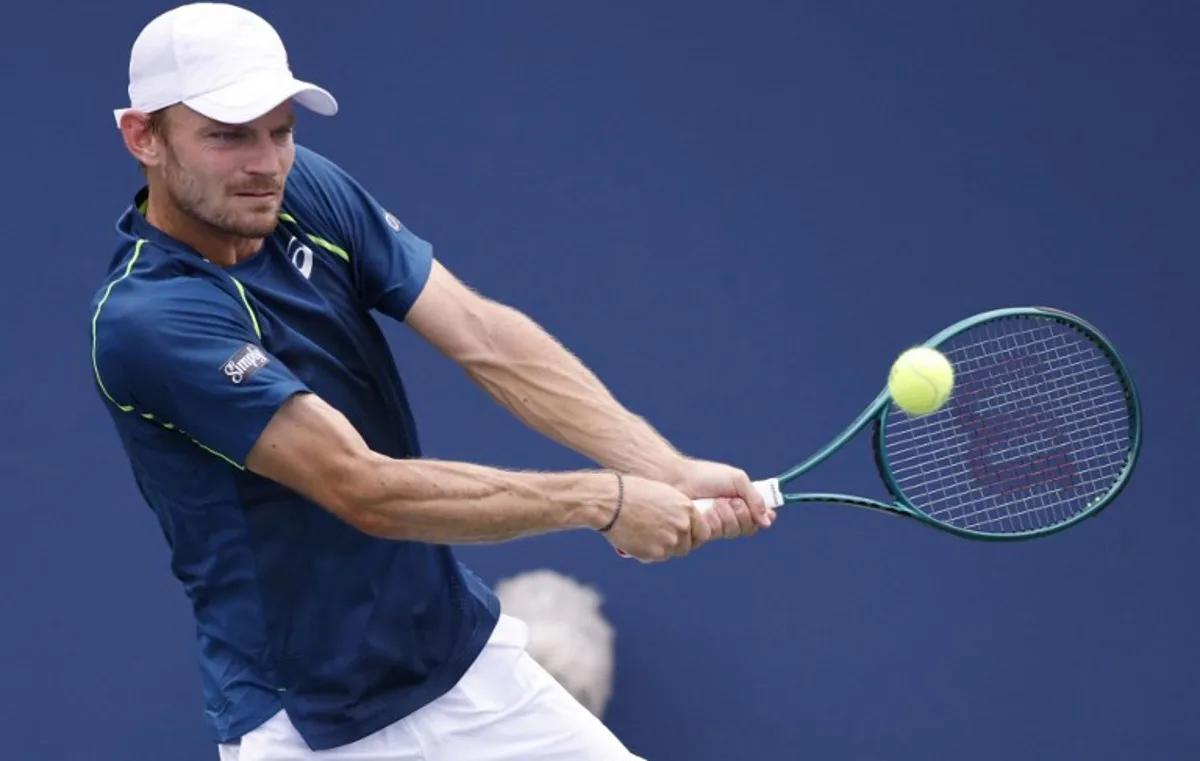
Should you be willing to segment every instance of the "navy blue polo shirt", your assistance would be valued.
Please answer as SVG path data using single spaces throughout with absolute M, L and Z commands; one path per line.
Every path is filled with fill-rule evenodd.
M 247 455 L 279 406 L 295 393 L 314 392 L 343 413 L 375 451 L 397 458 L 418 457 L 420 445 L 405 389 L 375 314 L 402 320 L 429 278 L 433 251 L 333 162 L 298 145 L 277 228 L 256 256 L 222 269 L 148 224 L 143 215 L 145 189 L 117 222 L 118 244 L 89 311 L 95 386 L 116 426 L 141 495 L 155 514 L 170 549 L 171 567 L 193 604 L 207 720 L 217 742 L 233 741 L 282 709 L 314 750 L 344 745 L 392 723 L 451 689 L 482 649 L 500 613 L 495 596 L 443 546 L 371 538 L 295 492 L 244 469 Z

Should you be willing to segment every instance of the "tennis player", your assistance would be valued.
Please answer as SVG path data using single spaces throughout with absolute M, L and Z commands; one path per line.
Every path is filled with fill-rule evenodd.
M 225 761 L 324 759 L 569 760 L 635 757 L 524 652 L 525 625 L 502 614 L 491 590 L 455 560 L 450 547 L 577 529 L 599 531 L 613 546 L 647 563 L 682 556 L 715 538 L 751 535 L 774 520 L 740 469 L 681 455 L 640 418 L 622 407 L 577 359 L 528 318 L 465 287 L 432 255 L 432 249 L 336 164 L 293 142 L 295 106 L 332 116 L 338 107 L 329 91 L 294 78 L 280 37 L 264 19 L 232 5 L 198 3 L 175 8 L 150 22 L 132 44 L 128 106 L 114 112 L 125 144 L 148 178 L 120 219 L 108 274 L 92 300 L 90 325 L 96 388 L 112 415 L 142 496 L 156 514 L 171 551 L 172 567 L 193 604 L 208 724 Z M 597 462 L 596 471 L 556 473 L 522 472 L 423 458 L 404 387 L 373 312 L 401 321 L 429 341 L 526 424 Z M 717 497 L 718 509 L 698 516 L 690 500 Z

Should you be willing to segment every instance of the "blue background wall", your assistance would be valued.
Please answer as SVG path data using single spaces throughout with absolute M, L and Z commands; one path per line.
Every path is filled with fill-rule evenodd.
M 532 314 L 584 358 L 617 393 L 685 450 L 771 475 L 825 442 L 877 392 L 894 353 L 964 315 L 1003 304 L 1046 303 L 1089 316 L 1118 344 L 1138 378 L 1147 408 L 1147 439 L 1141 468 L 1119 506 L 1072 532 L 1023 546 L 981 546 L 862 512 L 826 507 L 787 513 L 771 532 L 655 568 L 618 560 L 597 536 L 565 535 L 461 553 L 488 580 L 546 565 L 601 587 L 619 635 L 618 681 L 609 722 L 649 759 L 1180 759 L 1200 756 L 1195 552 L 1195 300 L 1200 59 L 1195 5 L 1183 2 L 541 2 L 397 2 L 254 1 L 288 40 L 297 72 L 329 85 L 344 107 L 336 120 L 303 119 L 299 138 L 352 170 L 469 283 Z M 5 531 L 0 532 L 0 735 L 5 759 L 216 759 L 203 729 L 188 610 L 150 514 L 141 504 L 89 375 L 85 309 L 103 268 L 112 225 L 141 179 L 119 142 L 109 110 L 124 104 L 128 48 L 139 28 L 169 3 L 134 0 L 104 5 L 104 19 L 83 19 L 98 4 L 65 0 L 15 5 L 0 56 L 7 91 L 4 274 L 0 281 L 4 408 L 0 463 Z M 569 469 L 586 463 L 523 428 L 398 325 L 389 329 L 432 455 L 509 466 Z M 854 448 L 816 475 L 813 487 L 858 492 L 876 487 L 866 448 Z

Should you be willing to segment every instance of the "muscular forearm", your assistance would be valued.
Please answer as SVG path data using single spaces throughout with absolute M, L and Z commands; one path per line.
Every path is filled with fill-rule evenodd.
M 619 495 L 618 480 L 610 473 L 588 472 L 560 473 L 514 472 L 467 463 L 422 459 L 394 459 L 374 452 L 342 414 L 313 393 L 300 393 L 285 402 L 261 434 L 247 459 L 247 469 L 299 492 L 368 534 L 389 538 L 449 544 L 493 542 L 575 528 L 601 528 L 612 519 Z
M 646 420 L 624 408 L 584 364 L 528 317 L 504 305 L 492 304 L 485 318 L 490 340 L 485 350 L 464 358 L 462 364 L 472 379 L 528 426 L 602 465 L 656 480 L 672 481 L 683 458 Z
M 599 528 L 608 522 L 615 510 L 618 493 L 616 478 L 606 473 L 533 473 L 508 471 L 465 463 L 423 459 L 399 460 L 378 456 L 356 478 L 360 485 L 349 492 L 347 511 L 353 522 L 368 533 L 387 538 L 446 544 L 491 543 L 575 528 Z

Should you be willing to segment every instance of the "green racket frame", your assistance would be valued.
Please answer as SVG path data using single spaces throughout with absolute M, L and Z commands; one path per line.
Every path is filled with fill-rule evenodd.
M 1024 540 L 1056 533 L 1097 514 L 1122 492 L 1134 471 L 1141 448 L 1142 430 L 1141 406 L 1136 388 L 1124 362 L 1111 343 L 1095 327 L 1079 317 L 1063 311 L 1047 307 L 1013 307 L 987 311 L 959 321 L 931 337 L 922 345 L 936 348 L 958 335 L 984 323 L 1008 317 L 1028 317 L 1052 320 L 1067 324 L 1084 335 L 1108 357 L 1120 377 L 1131 422 L 1130 441 L 1123 468 L 1111 487 L 1083 510 L 1066 520 L 1039 529 L 999 533 L 970 530 L 934 519 L 909 502 L 889 469 L 885 440 L 886 420 L 893 405 L 887 386 L 852 423 L 820 451 L 777 477 L 756 481 L 754 485 L 770 506 L 776 507 L 806 503 L 836 504 L 867 508 L 914 519 L 938 529 L 973 539 L 991 541 Z M 890 503 L 853 495 L 837 493 L 797 493 L 784 491 L 786 486 L 829 459 L 869 425 L 873 426 L 872 439 L 877 469 L 894 501 Z M 697 500 L 697 506 L 703 509 L 712 500 Z

